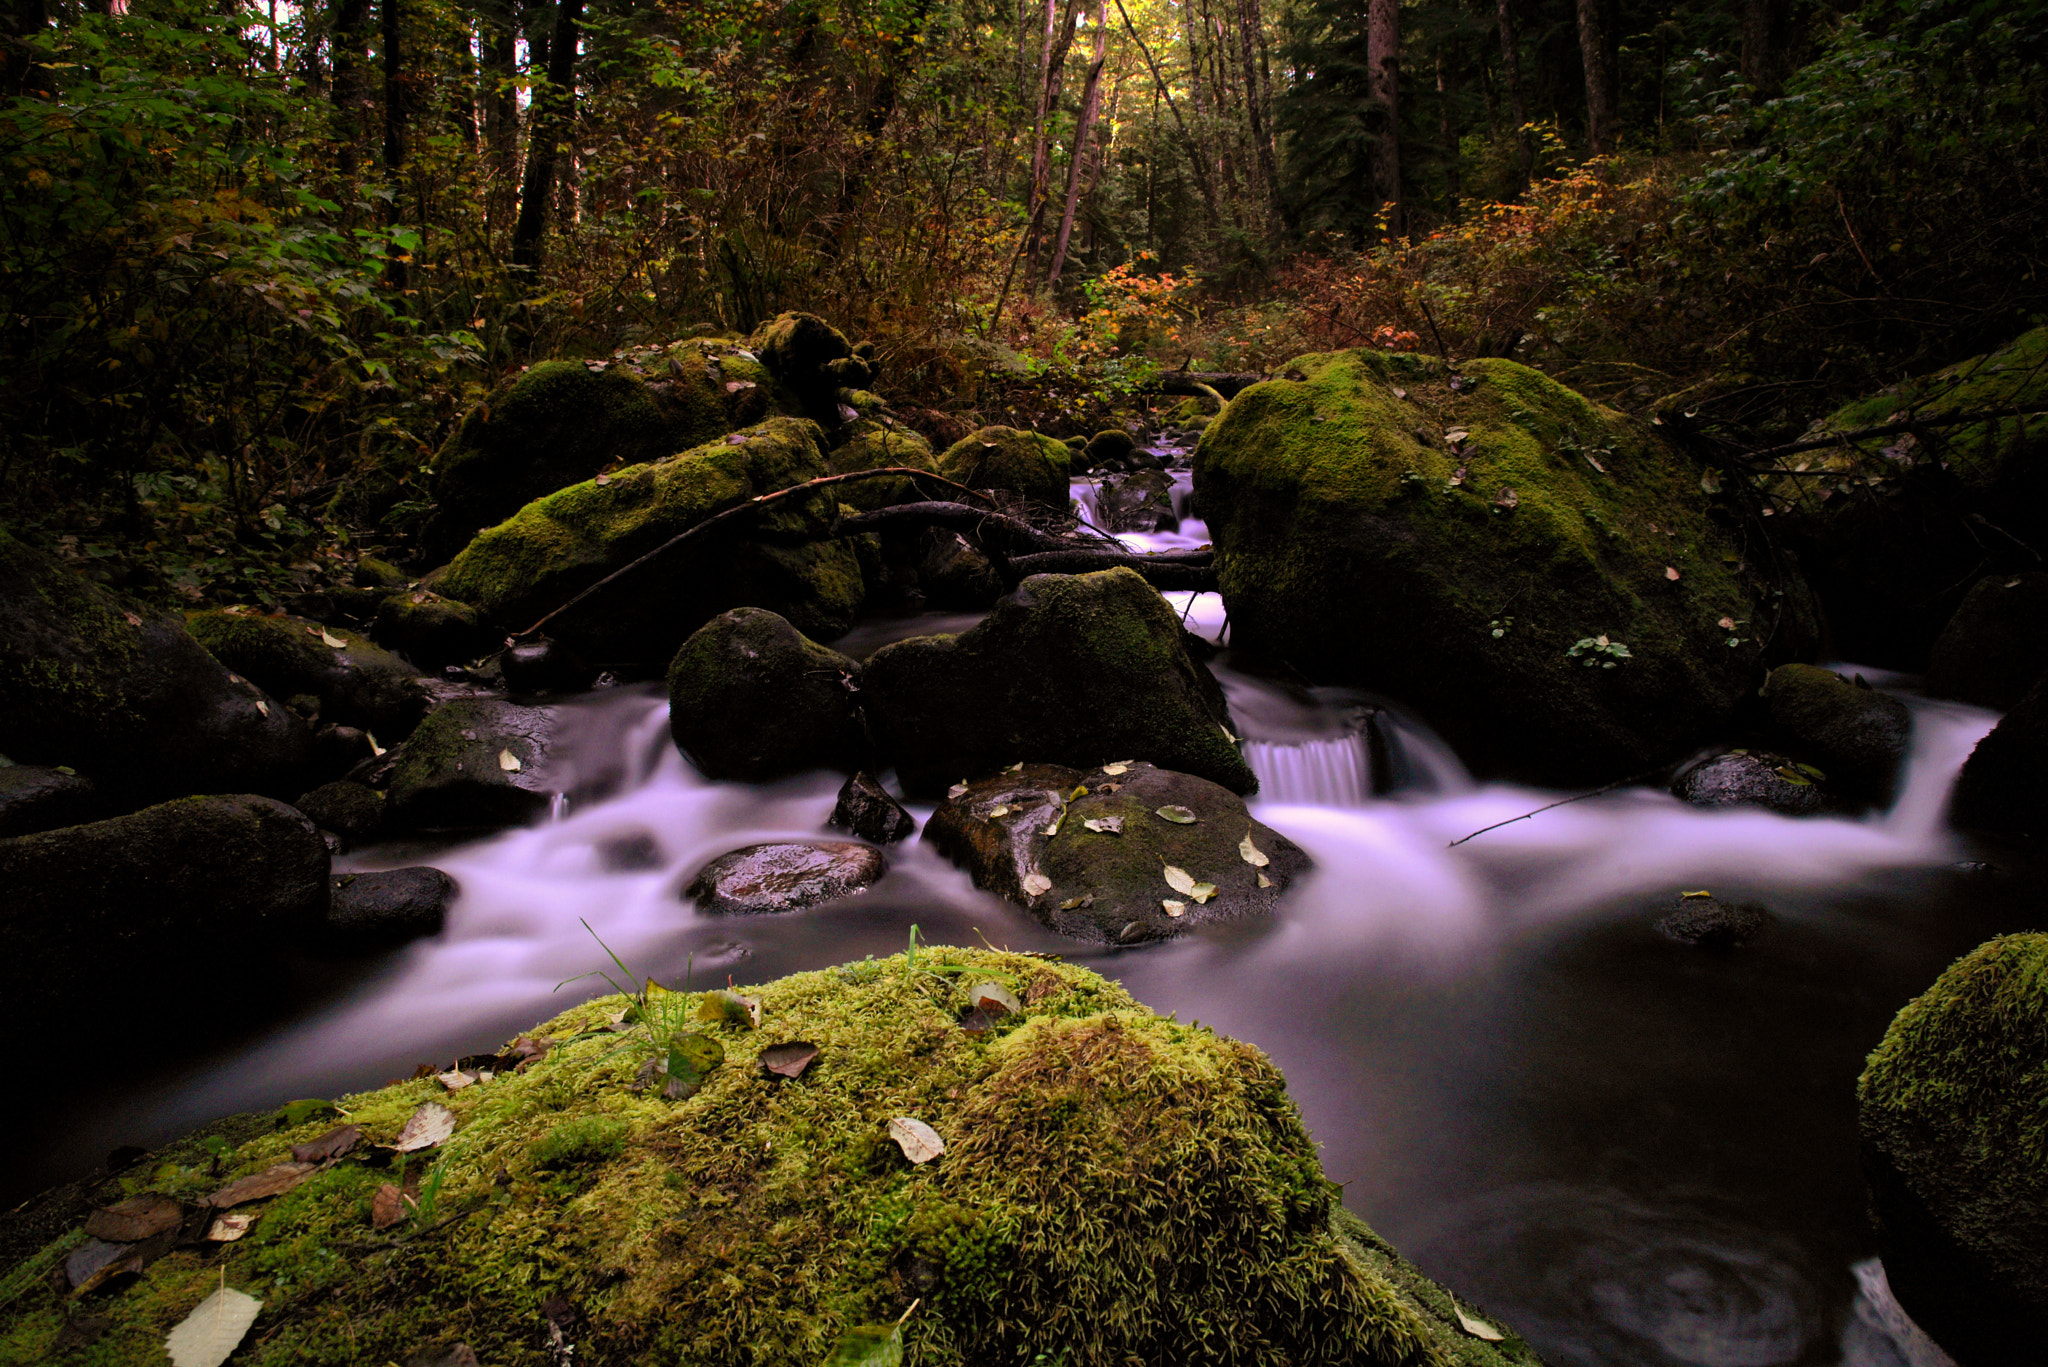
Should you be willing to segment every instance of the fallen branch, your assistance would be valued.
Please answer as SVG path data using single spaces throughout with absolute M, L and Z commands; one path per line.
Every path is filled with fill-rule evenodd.
M 1642 781 L 1664 771 L 1669 766 L 1659 765 L 1595 789 L 1564 798 L 1515 817 L 1482 828 L 1449 843 L 1445 848 L 1455 848 L 1485 833 L 1525 820 L 1558 807 L 1601 795 Z
M 942 484 L 993 504 L 986 496 L 966 486 L 928 471 L 909 467 L 883 467 L 820 477 L 752 498 L 701 521 L 585 588 L 527 628 L 507 638 L 508 645 L 538 634 L 547 623 L 617 580 L 704 532 L 768 505 L 828 486 L 880 476 L 914 477 Z
M 1210 552 L 1185 553 L 1198 559 L 1173 557 L 1171 553 L 1162 556 L 1075 549 L 1040 553 L 1015 557 L 1009 562 L 1011 571 L 1020 578 L 1039 573 L 1077 574 L 1121 567 L 1133 569 L 1155 588 L 1161 590 L 1207 592 L 1217 589 L 1217 572 L 1210 560 Z
M 1936 417 L 1919 417 L 1798 441 L 1744 454 L 1739 458 L 1747 462 L 1764 462 L 1807 451 L 1838 447 L 1869 438 L 1906 434 L 1922 428 L 1958 426 L 2009 417 L 2020 417 L 2048 414 L 2048 405 L 1989 409 Z M 1828 472 L 1788 472 L 1778 474 L 1819 474 Z
M 1005 545 L 1034 550 L 1052 549 L 1067 544 L 1059 538 L 1041 531 L 1018 518 L 973 508 L 956 502 L 931 501 L 894 505 L 841 521 L 835 534 L 844 537 L 884 531 L 936 527 L 974 535 L 978 540 L 992 537 Z

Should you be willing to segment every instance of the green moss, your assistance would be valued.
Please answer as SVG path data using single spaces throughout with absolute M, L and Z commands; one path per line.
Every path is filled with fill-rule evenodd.
M 876 418 L 864 418 L 850 427 L 844 440 L 827 456 L 828 469 L 834 474 L 897 466 L 933 471 L 937 468 L 930 444 L 917 432 L 895 423 Z M 857 510 L 866 511 L 929 495 L 909 478 L 855 481 L 839 487 L 838 497 Z
M 1073 452 L 1064 443 L 1040 434 L 1001 426 L 983 427 L 949 447 L 939 458 L 937 470 L 948 478 L 973 488 L 1010 491 L 1063 511 L 1068 505 Z
M 856 972 L 803 973 L 754 990 L 765 1010 L 760 1031 L 721 1030 L 727 1061 L 692 1098 L 672 1103 L 630 1085 L 644 1054 L 601 1027 L 624 999 L 590 1002 L 541 1027 L 558 1045 L 523 1071 L 448 1095 L 426 1080 L 343 1100 L 370 1140 L 387 1144 L 417 1105 L 432 1099 L 455 1111 L 458 1127 L 432 1164 L 436 1219 L 373 1232 L 365 1204 L 378 1183 L 397 1179 L 350 1157 L 267 1207 L 253 1235 L 205 1256 L 177 1251 L 92 1307 L 111 1328 L 74 1360 L 97 1365 L 157 1360 L 163 1333 L 223 1281 L 264 1298 L 266 1311 L 236 1359 L 251 1364 L 403 1361 L 423 1344 L 461 1339 L 500 1367 L 547 1363 L 541 1302 L 562 1295 L 580 1311 L 578 1360 L 814 1365 L 848 1326 L 894 1320 L 917 1298 L 925 1303 L 905 1324 L 910 1363 L 1030 1362 L 1037 1353 L 1080 1367 L 1141 1362 L 1447 1363 L 1460 1360 L 1430 1309 L 1382 1275 L 1354 1225 L 1333 1233 L 1334 1194 L 1276 1070 L 1254 1048 L 1152 1015 L 1092 972 L 1021 955 L 930 947 Z M 22 1361 L 43 1357 L 71 1308 L 38 1283 L 0 1309 L 0 1354 Z M 1002 981 L 1027 1003 L 1024 1017 L 972 1036 L 957 1027 L 971 981 Z M 255 1138 L 234 1153 L 227 1175 L 261 1169 L 322 1132 L 323 1121 Z M 885 1136 L 894 1116 L 923 1118 L 948 1145 L 937 1162 L 912 1167 Z M 817 1043 L 821 1056 L 800 1080 L 770 1078 L 756 1064 L 762 1047 L 789 1038 Z M 129 1188 L 201 1192 L 221 1175 L 137 1174 Z M 539 1160 L 573 1152 L 573 1183 Z
M 1719 620 L 1756 621 L 1767 592 L 1740 570 L 1741 546 L 1710 518 L 1698 470 L 1639 426 L 1508 360 L 1472 360 L 1455 392 L 1437 365 L 1365 350 L 1298 357 L 1288 368 L 1306 379 L 1257 384 L 1232 401 L 1201 440 L 1196 463 L 1197 510 L 1210 521 L 1236 643 L 1276 654 L 1321 679 L 1363 684 L 1423 707 L 1454 742 L 1481 752 L 1518 749 L 1547 777 L 1566 780 L 1643 764 L 1719 717 L 1757 673 L 1764 632 L 1720 629 Z M 1567 654 L 1577 640 L 1602 636 L 1627 644 L 1634 658 L 1620 669 L 1585 671 Z

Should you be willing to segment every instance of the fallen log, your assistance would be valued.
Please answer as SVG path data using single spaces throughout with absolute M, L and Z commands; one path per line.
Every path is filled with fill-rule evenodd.
M 1209 372 L 1183 371 L 1165 372 L 1139 386 L 1140 392 L 1153 392 L 1196 397 L 1202 395 L 1204 388 L 1213 389 L 1225 399 L 1235 398 L 1244 389 L 1273 377 L 1255 373 Z

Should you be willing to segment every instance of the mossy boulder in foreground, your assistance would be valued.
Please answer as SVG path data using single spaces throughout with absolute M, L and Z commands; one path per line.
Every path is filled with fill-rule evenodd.
M 634 1085 L 645 1061 L 669 1056 L 607 1029 L 627 1000 L 606 998 L 571 1010 L 533 1032 L 555 1042 L 542 1057 L 451 1094 L 429 1078 L 342 1100 L 364 1142 L 276 1198 L 235 1208 L 259 1218 L 239 1242 L 176 1247 L 134 1278 L 71 1304 L 48 1281 L 85 1236 L 62 1237 L 14 1269 L 0 1304 L 0 1358 L 38 1361 L 75 1313 L 109 1320 L 84 1362 L 159 1362 L 164 1334 L 224 1282 L 265 1302 L 235 1361 L 251 1365 L 398 1362 L 463 1343 L 493 1367 L 553 1364 L 550 1337 L 566 1336 L 577 1363 L 818 1367 L 850 1328 L 904 1319 L 905 1361 L 935 1367 L 1056 1361 L 1075 1367 L 1130 1364 L 1534 1364 L 1517 1339 L 1488 1344 L 1459 1330 L 1451 1301 L 1339 1209 L 1280 1074 L 1256 1048 L 1151 1014 L 1115 985 L 1084 970 L 1024 955 L 925 947 L 915 955 L 796 975 L 746 992 L 760 1001 L 759 1029 L 695 1020 L 701 998 L 656 994 L 653 1013 L 698 1037 L 678 1047 L 699 1065 L 723 1057 L 682 1101 Z M 97 1202 L 154 1191 L 190 1203 L 284 1160 L 340 1122 L 331 1116 L 250 1139 L 215 1170 L 196 1144 L 162 1154 Z M 452 1112 L 453 1134 L 409 1161 L 431 1208 L 373 1230 L 378 1188 L 405 1181 L 386 1150 L 418 1107 L 431 1101 Z M 888 1134 L 896 1118 L 922 1120 L 945 1145 L 936 1159 L 914 1166 Z M 763 1050 L 797 1040 L 817 1047 L 816 1061 L 794 1079 L 765 1072 Z M 992 983 L 1020 1007 L 969 1012 Z
M 2048 934 L 2001 936 L 1966 956 L 1898 1014 L 1858 1084 L 1864 1160 L 1886 1273 L 1898 1301 L 1963 1367 L 1999 1367 L 2040 1360 L 2048 1306 Z
M 1371 687 L 1419 709 L 1475 768 L 1563 782 L 1612 778 L 1678 755 L 1708 734 L 1760 676 L 1765 644 L 1793 659 L 1812 646 L 1811 624 L 1784 604 L 1802 600 L 1795 583 L 1778 599 L 1744 561 L 1744 544 L 1711 517 L 1701 469 L 1646 430 L 1529 369 L 1505 360 L 1470 360 L 1451 378 L 1435 362 L 1365 350 L 1298 357 L 1288 368 L 1306 378 L 1255 384 L 1229 403 L 1196 450 L 1196 509 L 1212 532 L 1234 644 L 1280 658 L 1317 680 Z
M 474 605 L 501 628 L 522 631 L 600 579 L 710 517 L 754 498 L 826 474 L 821 431 L 806 419 L 776 418 L 672 457 L 561 489 L 475 537 L 435 586 L 438 593 Z M 828 490 L 784 501 L 714 530 L 645 564 L 549 623 L 550 635 L 600 664 L 665 664 L 690 633 L 716 613 L 744 604 L 781 613 L 807 635 L 826 640 L 848 629 L 863 597 L 858 563 L 850 547 L 825 539 L 838 507 Z
M 959 779 L 989 774 L 1021 760 L 1088 767 L 1135 758 L 1211 780 L 1241 794 L 1255 789 L 1256 779 L 1238 751 L 1222 693 L 1206 669 L 1189 656 L 1175 612 L 1133 569 L 1120 568 L 1081 575 L 1031 575 L 978 625 L 963 634 L 914 637 L 885 647 L 867 659 L 862 673 L 863 703 L 879 752 L 897 768 L 907 794 L 936 796 Z

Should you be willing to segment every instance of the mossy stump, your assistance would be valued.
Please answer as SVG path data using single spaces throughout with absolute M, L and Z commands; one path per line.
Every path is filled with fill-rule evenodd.
M 1254 1047 L 1157 1016 L 1091 972 L 1026 955 L 925 947 L 910 955 L 792 976 L 756 989 L 760 1027 L 698 1019 L 706 998 L 653 992 L 644 1024 L 613 1034 L 626 997 L 590 1001 L 537 1028 L 546 1054 L 453 1093 L 429 1077 L 341 1101 L 364 1143 L 262 1205 L 246 1238 L 172 1249 L 138 1277 L 91 1295 L 85 1308 L 108 1321 L 80 1362 L 157 1362 L 165 1332 L 223 1282 L 265 1301 L 235 1360 L 246 1364 L 399 1362 L 462 1342 L 494 1367 L 552 1364 L 550 1324 L 575 1345 L 576 1362 L 816 1367 L 850 1329 L 903 1317 L 907 1361 L 929 1367 L 1042 1360 L 1084 1367 L 1147 1363 L 1534 1364 L 1516 1339 L 1487 1344 L 1456 1329 L 1450 1301 L 1339 1210 L 1280 1074 Z M 230 1180 L 271 1167 L 339 1122 L 330 1114 L 249 1138 L 216 1168 L 198 1143 L 174 1147 L 100 1195 L 100 1204 L 148 1191 L 196 1204 Z M 40 1360 L 76 1309 L 48 1281 L 85 1235 L 62 1236 L 16 1267 L 0 1296 L 0 1357 Z M 399 1167 L 385 1148 L 425 1102 L 452 1112 L 453 1135 Z M 915 1165 L 888 1135 L 897 1117 L 920 1119 L 942 1138 L 944 1153 Z M 682 1101 L 637 1082 L 674 1050 L 702 1080 Z M 768 1074 L 763 1051 L 793 1040 L 816 1046 L 817 1059 L 795 1079 Z M 373 1230 L 378 1188 L 419 1179 L 395 1224 Z M 987 983 L 1016 1000 L 1018 1012 L 969 1017 Z

